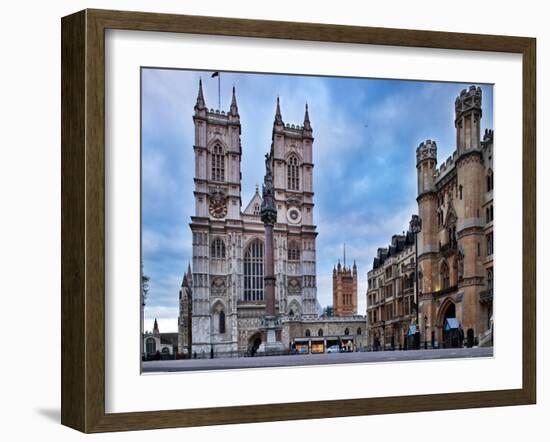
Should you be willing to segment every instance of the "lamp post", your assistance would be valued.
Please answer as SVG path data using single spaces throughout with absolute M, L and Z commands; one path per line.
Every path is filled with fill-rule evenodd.
M 424 349 L 427 350 L 427 337 L 428 337 L 427 333 L 428 321 L 428 317 L 426 316 L 424 316 L 424 332 L 425 330 L 424 337 Z
M 416 319 L 415 346 L 418 350 L 420 348 L 419 313 L 419 295 L 418 272 L 418 242 L 417 238 L 418 234 L 421 230 L 421 218 L 417 215 L 412 215 L 410 223 L 410 231 L 414 234 L 415 242 L 415 301 Z

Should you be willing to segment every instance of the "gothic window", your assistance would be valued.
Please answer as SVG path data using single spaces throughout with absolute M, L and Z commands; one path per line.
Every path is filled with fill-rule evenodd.
M 323 331 L 324 330 L 320 329 L 318 331 L 318 336 L 321 337 L 323 336 Z
M 300 259 L 300 246 L 298 242 L 296 241 L 290 241 L 288 247 L 288 260 L 291 261 L 299 261 Z
M 493 234 L 492 232 L 487 235 L 486 234 L 487 244 L 487 254 L 488 256 L 493 254 L 493 245 L 494 247 L 493 238 Z
M 259 216 L 260 214 L 260 205 L 256 203 L 254 206 L 254 214 L 255 216 Z
M 226 256 L 225 244 L 223 240 L 221 238 L 217 238 L 212 241 L 211 246 L 211 252 L 210 254 L 212 259 L 224 259 Z
M 310 337 L 311 335 L 311 333 L 309 329 L 306 329 L 305 334 L 306 337 Z
M 346 328 L 344 331 L 344 335 L 348 336 L 349 334 L 349 328 Z
M 212 180 L 217 181 L 224 181 L 225 177 L 224 157 L 223 150 L 220 144 L 215 144 L 212 150 L 211 161 L 212 159 Z
M 359 326 L 359 328 L 357 328 L 357 332 L 356 333 L 357 335 L 361 335 L 362 334 L 362 330 Z
M 246 249 L 244 257 L 244 297 L 245 301 L 260 301 L 264 299 L 264 246 L 262 241 L 256 238 Z
M 291 156 L 288 161 L 288 172 L 287 170 L 288 188 L 290 190 L 299 190 L 300 180 L 300 173 L 299 169 L 298 160 L 295 156 Z
M 445 261 L 441 267 L 441 269 L 440 273 L 441 279 L 442 289 L 445 289 L 449 288 L 450 284 L 449 274 L 449 270 L 448 266 L 446 262 Z
M 491 191 L 493 189 L 494 183 L 493 179 L 494 181 L 493 173 L 491 169 L 489 169 L 489 170 L 486 177 L 487 185 L 487 192 Z
M 459 187 L 459 199 L 462 200 L 463 196 L 463 187 L 461 184 Z
M 219 314 L 219 332 L 220 334 L 224 334 L 226 331 L 226 319 L 225 314 L 223 310 L 221 310 Z
M 488 289 L 492 289 L 493 287 L 493 269 L 492 267 L 488 269 L 487 270 L 487 287 Z

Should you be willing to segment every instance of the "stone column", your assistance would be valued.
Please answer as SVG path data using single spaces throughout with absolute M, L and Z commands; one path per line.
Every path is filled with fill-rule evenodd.
M 270 317 L 275 316 L 275 285 L 274 264 L 273 231 L 273 227 L 277 219 L 277 212 L 274 195 L 273 176 L 272 170 L 273 166 L 273 151 L 266 155 L 266 173 L 264 177 L 264 182 L 262 194 L 261 218 L 265 228 L 265 249 L 264 288 L 264 292 L 266 308 L 266 316 Z
M 266 316 L 275 316 L 275 283 L 276 279 L 274 273 L 274 261 L 273 238 L 273 224 L 269 222 L 264 221 L 265 231 L 265 257 L 264 282 L 265 300 L 266 310 L 265 312 Z

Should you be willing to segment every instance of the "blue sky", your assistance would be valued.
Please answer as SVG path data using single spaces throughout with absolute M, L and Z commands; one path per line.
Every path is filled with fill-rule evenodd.
M 425 139 L 437 140 L 438 162 L 442 163 L 455 150 L 454 99 L 469 84 L 391 80 L 234 73 L 225 73 L 221 73 L 221 109 L 228 111 L 231 98 L 231 87 L 235 84 L 242 129 L 242 190 L 243 210 L 253 196 L 256 184 L 263 181 L 264 154 L 269 150 L 276 98 L 280 96 L 282 117 L 285 123 L 302 124 L 307 100 L 315 140 L 313 145 L 315 206 L 314 217 L 318 232 L 317 245 L 318 298 L 323 307 L 332 301 L 332 267 L 341 256 L 344 242 L 348 261 L 356 259 L 359 273 L 359 313 L 364 314 L 367 275 L 377 248 L 388 245 L 392 234 L 406 230 L 411 213 L 416 213 L 416 182 L 415 149 Z M 153 320 L 157 317 L 162 332 L 177 331 L 178 292 L 184 270 L 191 259 L 190 217 L 193 213 L 194 131 L 192 116 L 197 94 L 199 77 L 203 79 L 203 87 L 207 108 L 218 108 L 218 82 L 209 72 L 178 70 L 142 69 L 142 245 L 144 272 L 151 277 L 149 296 L 145 311 L 145 329 L 151 329 Z M 482 128 L 493 128 L 493 91 L 491 85 L 481 85 L 483 92 L 483 109 Z

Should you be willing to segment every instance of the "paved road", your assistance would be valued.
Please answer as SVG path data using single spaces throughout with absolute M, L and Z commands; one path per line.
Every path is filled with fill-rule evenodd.
M 171 372 L 205 370 L 256 368 L 291 366 L 325 365 L 330 364 L 385 362 L 419 360 L 488 357 L 493 356 L 493 348 L 488 346 L 483 348 L 474 348 L 426 350 L 393 351 L 326 354 L 295 355 L 260 357 L 262 356 L 251 357 L 180 360 L 154 361 L 143 362 L 143 372 Z

